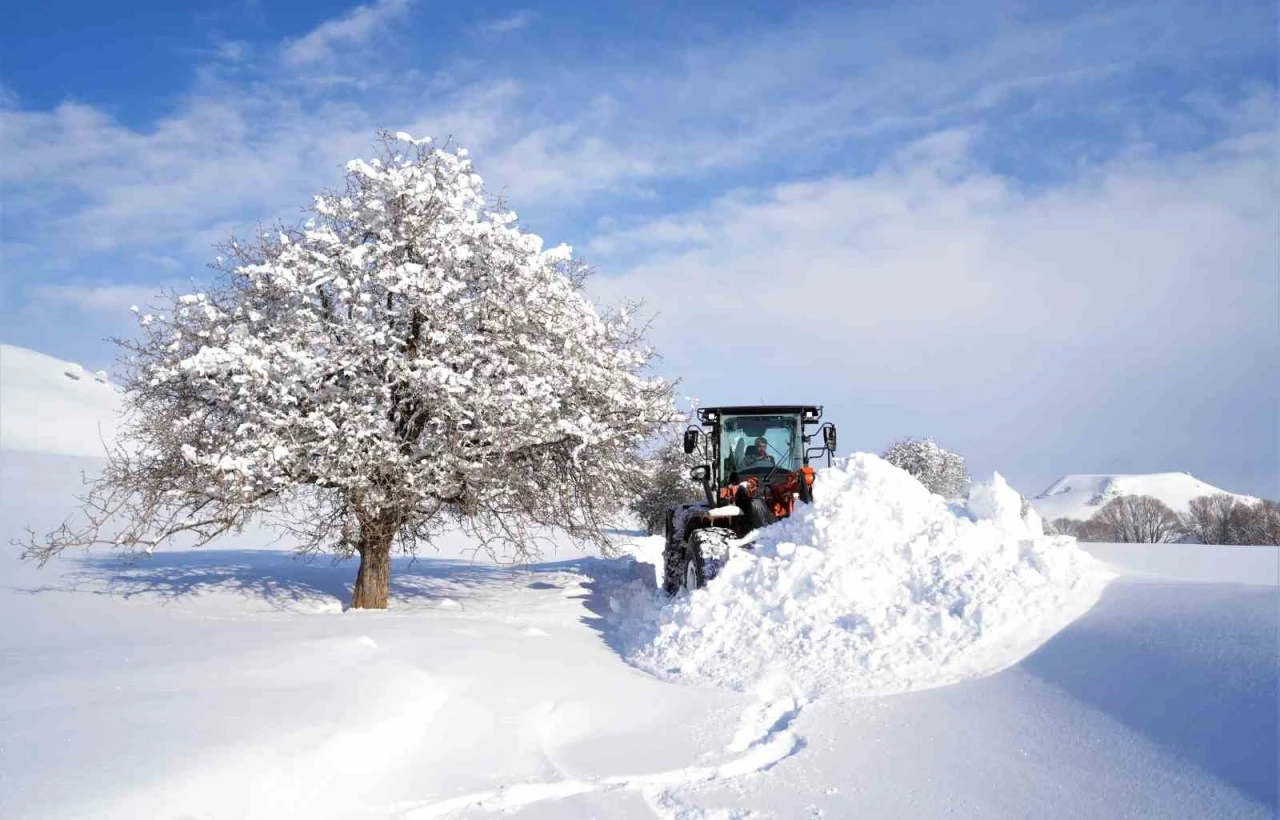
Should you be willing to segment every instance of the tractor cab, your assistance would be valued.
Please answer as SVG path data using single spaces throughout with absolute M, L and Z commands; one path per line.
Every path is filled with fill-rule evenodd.
M 764 414 L 736 414 L 722 417 L 719 426 L 719 450 L 722 455 L 719 474 L 723 483 L 737 483 L 743 477 L 749 475 L 767 475 L 772 472 L 792 473 L 804 466 L 801 451 L 803 446 L 801 414 L 797 413 Z
M 684 432 L 684 453 L 699 456 L 702 463 L 692 469 L 690 477 L 703 485 L 706 503 L 680 505 L 667 512 L 663 589 L 672 594 L 683 588 L 695 589 L 714 576 L 735 547 L 749 547 L 753 531 L 792 514 L 796 502 L 810 503 L 815 474 L 810 462 L 813 457 L 826 455 L 828 466 L 836 445 L 836 428 L 831 423 L 821 424 L 822 408 L 815 406 L 735 406 L 700 408 L 697 412 L 700 425 L 691 426 Z
M 735 406 L 727 407 L 700 408 L 697 412 L 701 427 L 692 426 L 685 431 L 684 450 L 687 455 L 701 451 L 707 463 L 694 469 L 692 477 L 710 489 L 708 503 L 715 505 L 720 491 L 736 486 L 751 478 L 764 485 L 809 468 L 811 457 L 826 455 L 828 465 L 836 444 L 836 428 L 828 422 L 813 430 L 820 422 L 823 408 L 814 406 Z M 821 433 L 821 446 L 810 447 L 817 433 Z

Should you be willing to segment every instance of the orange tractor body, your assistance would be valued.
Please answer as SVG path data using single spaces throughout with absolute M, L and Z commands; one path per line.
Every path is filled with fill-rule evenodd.
M 749 548 L 753 531 L 793 514 L 796 504 L 811 501 L 815 473 L 810 458 L 826 455 L 828 465 L 836 445 L 836 427 L 821 423 L 822 407 L 801 405 L 795 406 L 740 406 L 700 408 L 697 415 L 701 424 L 685 430 L 684 453 L 701 456 L 704 463 L 692 469 L 691 478 L 703 485 L 706 503 L 680 505 L 667 512 L 663 587 L 672 595 L 682 588 L 696 589 L 714 576 L 735 548 Z M 819 446 L 809 446 L 819 437 Z

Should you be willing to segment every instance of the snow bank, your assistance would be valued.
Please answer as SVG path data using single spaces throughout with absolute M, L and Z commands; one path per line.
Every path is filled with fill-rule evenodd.
M 818 472 L 814 503 L 787 520 L 763 530 L 754 550 L 736 552 L 719 576 L 703 590 L 669 599 L 661 592 L 634 581 L 613 596 L 610 619 L 618 647 L 630 662 L 655 674 L 740 689 L 783 678 L 806 697 L 829 688 L 882 694 L 932 687 L 991 673 L 1014 663 L 1094 604 L 1110 576 L 1100 563 L 1078 548 L 1073 538 L 1044 536 L 1034 515 L 1022 516 L 1020 497 L 999 477 L 974 487 L 969 505 L 948 504 L 905 472 L 870 454 L 855 454 L 842 466 Z

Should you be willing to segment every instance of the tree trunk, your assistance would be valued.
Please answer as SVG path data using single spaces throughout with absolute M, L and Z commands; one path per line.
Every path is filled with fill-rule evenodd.
M 388 604 L 390 573 L 390 551 L 393 533 L 381 537 L 370 535 L 362 538 L 358 550 L 360 557 L 360 563 L 354 586 L 351 609 L 386 609 Z

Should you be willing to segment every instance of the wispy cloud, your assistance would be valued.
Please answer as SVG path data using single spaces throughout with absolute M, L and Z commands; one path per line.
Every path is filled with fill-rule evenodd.
M 597 236 L 587 251 L 609 272 L 590 283 L 597 298 L 611 303 L 642 298 L 653 317 L 653 335 L 671 370 L 725 402 L 790 401 L 801 395 L 856 412 L 855 448 L 878 447 L 903 434 L 933 434 L 978 457 L 976 469 L 998 468 L 1036 485 L 1075 465 L 1085 469 L 1205 469 L 1255 487 L 1274 471 L 1274 407 L 1280 396 L 1275 318 L 1277 246 L 1274 224 L 1280 216 L 1269 186 L 1274 130 L 1271 123 L 1194 152 L 1161 158 L 1132 153 L 1085 171 L 1073 182 L 1036 192 L 978 162 L 963 134 L 948 132 L 907 147 L 865 174 L 843 175 L 735 191 L 706 207 L 638 222 Z M 1122 460 L 1143 453 L 1141 466 Z
M 218 43 L 216 50 L 217 58 L 231 62 L 236 62 L 245 59 L 250 53 L 250 48 L 248 43 L 242 41 L 229 40 Z
M 527 9 L 521 9 L 507 15 L 481 22 L 476 29 L 481 32 L 492 35 L 502 35 L 525 28 L 535 21 L 539 15 L 534 11 Z
M 489 183 L 518 206 L 561 214 L 597 210 L 601 200 L 651 202 L 656 190 L 673 182 L 710 180 L 733 171 L 746 181 L 812 174 L 833 166 L 854 170 L 881 160 L 894 142 L 973 121 L 1021 94 L 1028 101 L 1011 116 L 1067 116 L 1084 123 L 1125 116 L 1074 96 L 1082 85 L 1111 81 L 1126 61 L 1187 45 L 1185 33 L 1163 38 L 1160 18 L 1129 10 L 988 28 L 973 24 L 974 36 L 950 44 L 941 24 L 915 25 L 909 9 L 878 20 L 855 14 L 796 17 L 777 32 L 737 34 L 655 60 L 648 54 L 601 71 L 578 65 L 531 75 L 491 64 L 450 63 L 452 80 L 432 90 L 420 69 L 399 67 L 396 82 L 374 83 L 367 59 L 351 51 L 395 36 L 388 23 L 405 15 L 409 0 L 381 0 L 324 23 L 282 48 L 286 71 L 265 58 L 223 78 L 214 69 L 167 115 L 147 128 L 127 127 L 95 106 L 71 102 L 45 112 L 0 108 L 0 145 L 7 160 L 0 169 L 9 202 L 21 202 L 32 223 L 23 233 L 71 235 L 77 248 L 96 249 L 167 242 L 182 235 L 193 249 L 212 226 L 293 217 L 316 189 L 336 182 L 344 159 L 366 152 L 375 127 L 387 126 L 456 139 L 474 150 Z M 345 76 L 369 89 L 357 94 L 325 85 L 298 86 L 321 76 Z M 1140 130 L 1159 118 L 1145 110 L 1140 122 L 1122 126 Z
M 306 34 L 285 44 L 281 52 L 282 61 L 286 66 L 297 68 L 322 62 L 332 58 L 335 53 L 335 49 L 363 45 L 397 18 L 406 12 L 413 0 L 378 0 L 373 4 L 361 5 L 339 18 L 324 22 Z

